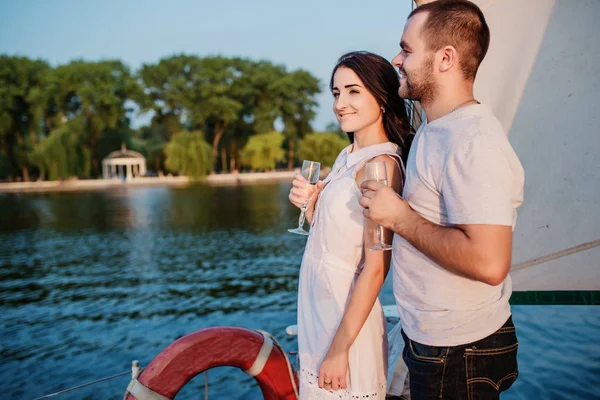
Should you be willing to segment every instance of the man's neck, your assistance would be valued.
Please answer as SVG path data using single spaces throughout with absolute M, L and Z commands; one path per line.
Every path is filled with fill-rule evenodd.
M 443 88 L 439 88 L 435 98 L 430 101 L 422 102 L 422 105 L 425 111 L 427 117 L 427 121 L 431 122 L 444 116 L 456 110 L 465 106 L 475 104 L 476 102 L 473 95 L 473 85 L 472 84 Z

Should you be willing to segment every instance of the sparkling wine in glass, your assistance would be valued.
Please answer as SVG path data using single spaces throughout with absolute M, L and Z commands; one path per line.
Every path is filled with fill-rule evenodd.
M 304 178 L 306 178 L 309 184 L 314 185 L 318 182 L 319 178 L 320 170 L 320 164 L 321 163 L 307 160 L 303 160 L 301 173 Z M 306 209 L 308 204 L 311 199 L 308 199 L 302 206 L 297 228 L 292 229 L 288 229 L 289 232 L 302 235 L 309 235 L 309 233 L 303 229 L 305 218 Z
M 365 167 L 365 180 L 371 180 L 376 181 L 382 184 L 387 186 L 388 182 L 386 169 L 386 165 L 384 162 L 374 161 L 366 164 Z M 377 235 L 377 243 L 368 249 L 382 251 L 387 250 L 391 250 L 393 246 L 383 243 L 384 232 L 384 228 L 377 223 L 376 229 Z

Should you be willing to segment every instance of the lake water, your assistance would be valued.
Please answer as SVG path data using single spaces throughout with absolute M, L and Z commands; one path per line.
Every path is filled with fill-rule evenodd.
M 255 186 L 166 188 L 120 188 L 116 190 L 35 194 L 0 194 L 0 399 L 32 399 L 86 382 L 130 370 L 131 360 L 138 359 L 143 366 L 177 338 L 198 329 L 216 325 L 233 325 L 269 331 L 289 350 L 295 350 L 295 341 L 285 335 L 285 327 L 295 322 L 297 277 L 305 238 L 285 232 L 297 223 L 298 211 L 287 202 L 288 184 L 272 184 Z M 513 306 L 519 341 L 520 378 L 502 399 L 600 399 L 600 306 Z M 209 399 L 262 399 L 256 383 L 234 368 L 218 368 L 209 372 Z M 121 399 L 131 376 L 125 376 L 56 397 L 60 399 Z M 176 399 L 204 399 L 203 374 L 185 386 Z M 385 305 L 394 303 L 389 278 L 380 297 Z

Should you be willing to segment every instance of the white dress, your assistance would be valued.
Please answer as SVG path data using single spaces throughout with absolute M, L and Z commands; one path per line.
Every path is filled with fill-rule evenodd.
M 388 346 L 385 321 L 381 305 L 377 300 L 349 352 L 348 389 L 330 392 L 318 387 L 318 370 L 340 323 L 357 279 L 364 264 L 363 236 L 364 226 L 363 209 L 358 202 L 361 192 L 355 181 L 356 172 L 367 162 L 379 155 L 386 154 L 396 158 L 401 166 L 397 146 L 389 141 L 351 152 L 352 145 L 345 148 L 337 158 L 331 172 L 325 180 L 325 186 L 318 199 L 300 270 L 298 304 L 298 344 L 300 367 L 300 399 L 384 399 L 386 392 Z

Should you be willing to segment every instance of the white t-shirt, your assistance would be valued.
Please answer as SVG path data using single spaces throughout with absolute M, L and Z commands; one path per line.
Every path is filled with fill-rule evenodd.
M 517 218 L 516 209 L 523 203 L 524 171 L 501 125 L 489 108 L 483 105 L 473 105 L 460 109 L 421 127 L 416 134 L 409 155 L 403 196 L 414 210 L 433 223 L 446 226 L 461 224 L 488 224 L 514 226 Z M 404 330 L 410 339 L 432 346 L 455 346 L 479 340 L 491 334 L 501 327 L 510 315 L 509 299 L 513 290 L 509 275 L 501 285 L 493 286 L 459 276 L 443 268 L 424 255 L 399 235 L 395 235 L 393 243 L 393 280 L 394 292 Z

